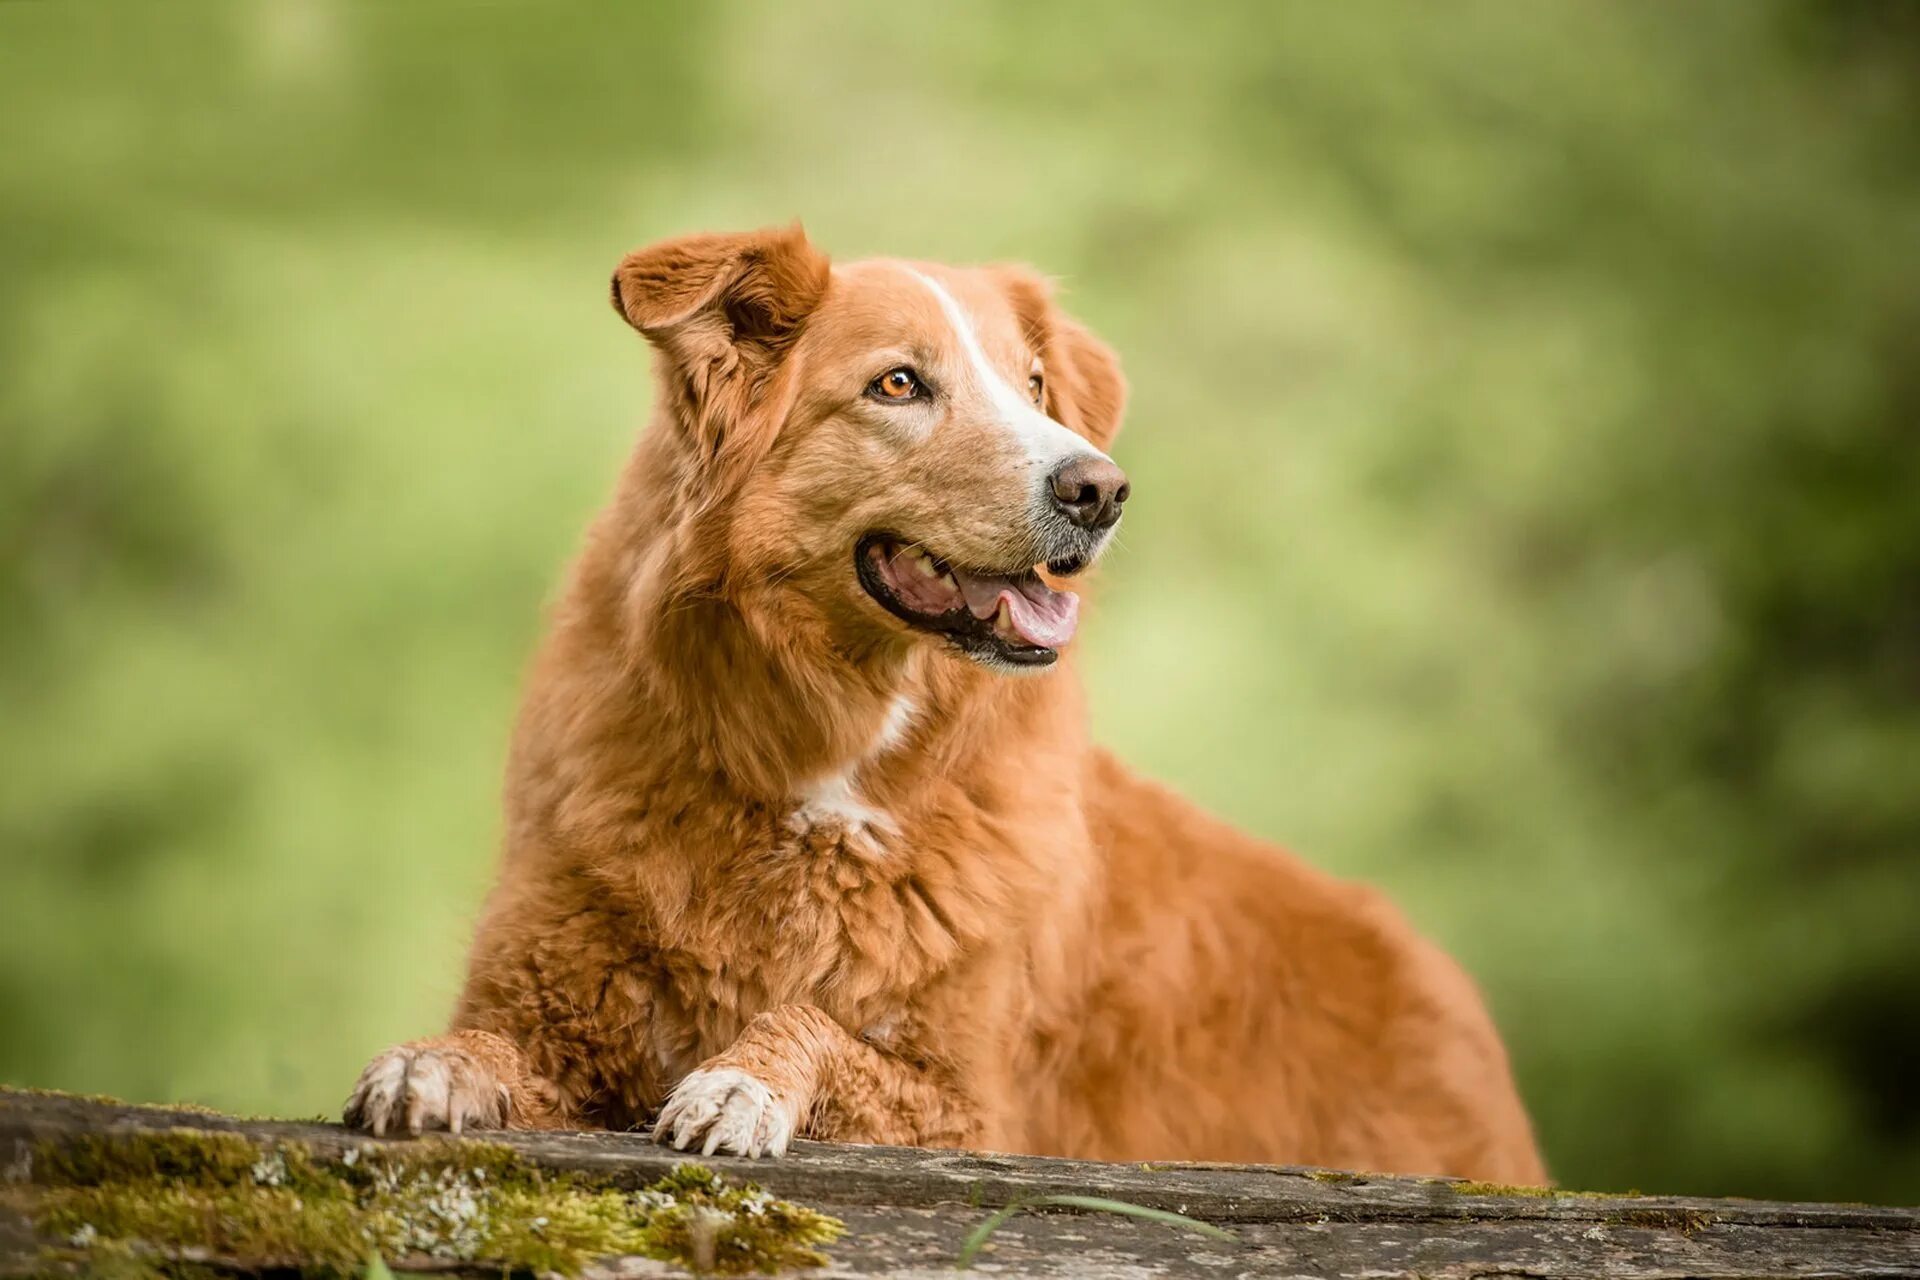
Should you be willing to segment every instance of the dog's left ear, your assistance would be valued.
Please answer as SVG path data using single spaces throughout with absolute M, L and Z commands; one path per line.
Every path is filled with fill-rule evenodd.
M 1107 450 L 1120 429 L 1127 397 L 1127 385 L 1114 350 L 1057 306 L 1050 282 L 1023 266 L 995 268 L 1031 344 L 1040 357 L 1044 374 L 1044 406 L 1048 415 Z
M 654 345 L 664 363 L 664 385 L 676 399 L 676 417 L 686 432 L 709 481 L 723 487 L 740 476 L 765 452 L 792 402 L 791 378 L 781 378 L 785 357 L 806 319 L 827 293 L 830 263 L 796 225 L 753 232 L 687 236 L 628 253 L 613 274 L 611 296 L 615 310 Z

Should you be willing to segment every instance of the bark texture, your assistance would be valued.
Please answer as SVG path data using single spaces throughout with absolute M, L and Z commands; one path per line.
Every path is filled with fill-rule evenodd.
M 1273 1167 L 1196 1164 L 1105 1164 L 1041 1158 L 798 1142 L 782 1161 L 707 1158 L 714 1170 L 759 1183 L 774 1195 L 832 1214 L 848 1224 L 822 1276 L 950 1277 L 967 1235 L 993 1210 L 1012 1201 L 1051 1195 L 1099 1196 L 1178 1212 L 1235 1232 L 1231 1245 L 1171 1227 L 1108 1214 L 1035 1208 L 1007 1220 L 975 1262 L 980 1273 L 1001 1276 L 1150 1277 L 1154 1276 L 1727 1277 L 1920 1277 L 1920 1208 L 1563 1193 L 1516 1194 L 1477 1184 Z M 0 1092 L 0 1164 L 9 1180 L 0 1208 L 0 1274 L 41 1274 L 48 1264 L 31 1228 L 31 1153 L 84 1136 L 162 1129 L 238 1133 L 259 1142 L 298 1140 L 320 1153 L 336 1153 L 377 1141 L 332 1125 L 251 1120 L 48 1094 Z M 488 1135 L 548 1169 L 579 1172 L 607 1185 L 642 1188 L 688 1158 L 636 1134 L 535 1132 Z M 602 1277 L 679 1274 L 667 1264 L 637 1259 L 604 1259 L 588 1272 Z

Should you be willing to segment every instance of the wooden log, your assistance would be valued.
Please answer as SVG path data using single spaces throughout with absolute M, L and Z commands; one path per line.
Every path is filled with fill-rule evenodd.
M 968 1234 L 1000 1205 L 1054 1195 L 1097 1196 L 1186 1215 L 1235 1233 L 1233 1244 L 1131 1216 L 1050 1208 L 1026 1211 L 1004 1222 L 977 1257 L 976 1268 L 994 1276 L 1371 1276 L 1848 1277 L 1920 1275 L 1920 1209 L 1509 1189 L 1448 1180 L 1202 1163 L 1107 1164 L 1046 1158 L 800 1142 L 784 1160 L 752 1162 L 720 1156 L 702 1162 L 722 1174 L 759 1183 L 771 1194 L 840 1218 L 849 1233 L 831 1246 L 824 1276 L 950 1277 Z M 78 1141 L 174 1131 L 238 1134 L 259 1145 L 297 1143 L 323 1157 L 407 1146 L 407 1140 L 382 1142 L 327 1124 L 255 1120 L 34 1092 L 0 1092 L 0 1164 L 9 1179 L 0 1207 L 0 1275 L 85 1268 L 75 1253 L 49 1254 L 34 1233 L 35 1161 Z M 634 1133 L 488 1133 L 543 1171 L 574 1173 L 599 1186 L 641 1189 L 689 1159 Z M 587 1271 L 602 1276 L 680 1274 L 669 1263 L 606 1257 Z M 217 1272 L 261 1270 L 253 1263 L 201 1253 L 190 1259 Z M 461 1270 L 441 1258 L 391 1259 L 394 1269 Z

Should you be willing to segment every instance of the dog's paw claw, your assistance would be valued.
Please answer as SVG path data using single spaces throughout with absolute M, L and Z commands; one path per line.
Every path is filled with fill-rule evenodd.
M 699 1143 L 702 1155 L 735 1154 L 753 1158 L 785 1155 L 796 1125 L 793 1108 L 757 1077 L 736 1068 L 700 1068 L 683 1077 L 663 1106 L 652 1130 L 653 1139 L 685 1151 Z
M 442 1129 L 457 1134 L 468 1128 L 497 1128 L 505 1126 L 510 1108 L 510 1093 L 487 1068 L 460 1049 L 401 1046 L 376 1057 L 363 1072 L 343 1111 L 344 1124 L 382 1136 L 402 1130 L 416 1136 L 428 1130 Z

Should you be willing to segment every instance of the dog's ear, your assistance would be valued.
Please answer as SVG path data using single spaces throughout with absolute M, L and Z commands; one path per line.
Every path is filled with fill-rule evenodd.
M 611 292 L 614 309 L 653 344 L 665 362 L 664 381 L 698 456 L 723 485 L 738 478 L 765 452 L 792 402 L 792 378 L 781 378 L 786 353 L 828 288 L 830 264 L 797 225 L 748 233 L 696 235 L 664 242 L 628 254 L 614 272 Z
M 1025 267 L 1008 266 L 995 269 L 1033 348 L 1040 355 L 1044 377 L 1043 405 L 1048 415 L 1107 450 L 1120 429 L 1127 397 L 1127 385 L 1114 350 L 1057 306 L 1050 282 Z

